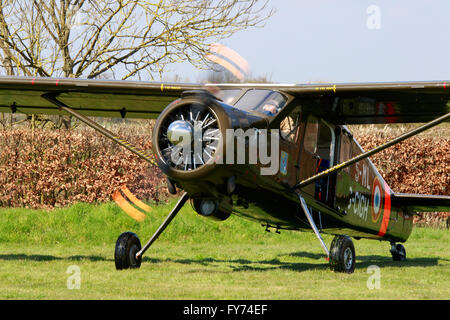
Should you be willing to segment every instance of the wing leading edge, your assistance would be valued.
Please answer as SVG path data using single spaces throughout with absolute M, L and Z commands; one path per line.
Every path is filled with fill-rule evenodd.
M 17 112 L 31 114 L 65 114 L 57 106 L 41 96 L 45 94 L 53 94 L 62 102 L 81 114 L 90 116 L 141 118 L 156 118 L 163 109 L 171 102 L 180 97 L 181 92 L 185 90 L 199 89 L 200 85 L 123 81 L 111 81 L 68 79 L 13 77 L 0 77 L 0 112 Z
M 306 111 L 310 111 L 332 123 L 339 124 L 361 124 L 427 122 L 450 112 L 450 81 L 429 81 L 427 82 L 403 82 L 369 83 L 327 84 L 308 84 L 304 85 L 286 84 L 261 84 L 217 85 L 222 88 L 239 87 L 277 90 L 295 97 Z
M 362 83 L 346 84 L 309 84 L 305 85 L 283 84 L 234 84 L 212 85 L 224 89 L 250 89 L 254 88 L 276 90 L 296 97 L 305 109 L 309 109 L 318 115 L 335 124 L 403 123 L 408 122 L 427 122 L 450 112 L 450 81 L 431 81 L 425 82 Z M 67 79 L 16 77 L 0 77 L 0 112 L 11 112 L 53 114 L 62 114 L 58 107 L 42 97 L 43 94 L 56 94 L 59 100 L 83 115 L 94 116 L 140 118 L 156 118 L 167 105 L 179 97 L 182 91 L 200 89 L 204 86 L 197 84 L 186 84 L 136 81 Z
M 312 110 L 319 110 L 319 115 L 336 124 L 361 124 L 427 122 L 450 112 L 450 81 L 433 81 L 429 82 L 411 82 L 347 84 L 304 86 L 298 86 L 286 88 L 286 92 L 307 101 Z

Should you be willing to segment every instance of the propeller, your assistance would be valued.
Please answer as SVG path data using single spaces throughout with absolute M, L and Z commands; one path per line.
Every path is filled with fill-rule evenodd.
M 192 105 L 184 108 L 173 114 L 166 120 L 162 127 L 162 133 L 160 141 L 162 154 L 166 159 L 170 159 L 171 166 L 179 170 L 189 171 L 198 168 L 214 157 L 220 138 L 216 135 L 220 134 L 217 120 L 213 114 L 207 109 L 201 106 Z M 228 71 L 241 82 L 248 76 L 250 69 L 248 62 L 234 50 L 224 45 L 217 43 L 212 43 L 206 51 L 205 58 L 210 61 L 221 66 Z M 136 220 L 142 222 L 145 218 L 145 212 L 150 212 L 151 208 L 135 197 L 124 184 L 116 190 L 112 196 L 113 200 L 131 217 Z M 123 145 L 143 158 L 152 165 L 155 165 L 154 158 L 140 150 L 136 150 L 127 142 L 120 139 L 116 139 Z M 210 84 L 205 84 L 203 88 L 215 95 L 220 98 L 221 94 L 220 89 Z M 200 137 L 196 137 L 195 131 L 204 133 Z M 191 146 L 195 146 L 192 148 L 187 148 Z
M 235 51 L 230 48 L 218 43 L 212 43 L 209 47 L 205 56 L 206 59 L 212 62 L 220 65 L 234 75 L 238 80 L 242 82 L 249 73 L 250 68 L 248 62 L 240 55 Z

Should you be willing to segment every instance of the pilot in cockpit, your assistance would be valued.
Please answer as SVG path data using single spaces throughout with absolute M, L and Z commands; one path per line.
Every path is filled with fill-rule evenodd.
M 279 112 L 281 108 L 279 104 L 276 100 L 275 100 L 272 99 L 266 102 L 265 102 L 262 108 L 262 112 L 270 116 L 274 116 Z

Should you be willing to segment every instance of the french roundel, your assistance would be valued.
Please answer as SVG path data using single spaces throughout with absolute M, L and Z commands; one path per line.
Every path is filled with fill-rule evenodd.
M 383 194 L 384 194 L 382 186 L 378 178 L 376 176 L 373 183 L 373 184 L 371 200 L 371 208 L 372 220 L 373 222 L 377 222 L 383 210 L 384 200 Z

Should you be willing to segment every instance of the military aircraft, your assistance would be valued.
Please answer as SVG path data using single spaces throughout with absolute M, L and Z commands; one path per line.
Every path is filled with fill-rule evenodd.
M 450 211 L 450 196 L 404 194 L 393 192 L 370 160 L 369 156 L 450 119 L 450 81 L 380 83 L 316 84 L 301 85 L 287 84 L 237 84 L 209 85 L 145 82 L 13 77 L 0 77 L 0 112 L 19 112 L 27 114 L 70 114 L 145 160 L 157 165 L 166 175 L 169 192 L 176 194 L 178 188 L 183 191 L 178 203 L 143 248 L 137 235 L 126 231 L 118 237 L 115 249 L 115 264 L 117 269 L 139 268 L 144 253 L 166 228 L 189 198 L 196 213 L 208 218 L 224 221 L 232 214 L 258 222 L 265 228 L 282 229 L 314 232 L 324 250 L 332 271 L 352 273 L 355 267 L 355 249 L 351 238 L 358 239 L 363 238 L 388 241 L 393 260 L 406 260 L 406 251 L 402 243 L 408 239 L 413 225 L 412 217 L 416 212 L 431 211 Z M 133 146 L 99 125 L 86 116 L 133 118 L 157 118 L 153 133 L 153 156 Z M 345 125 L 352 124 L 411 123 L 424 124 L 370 151 L 364 152 Z M 263 145 L 272 149 L 275 171 L 267 160 L 268 153 L 260 152 Z M 322 237 L 323 233 L 335 235 L 329 250 Z M 227 136 L 227 132 L 244 132 L 243 148 L 239 148 L 239 135 Z M 256 162 L 251 152 L 253 136 L 258 141 Z M 236 161 L 243 149 L 245 154 L 243 161 Z

